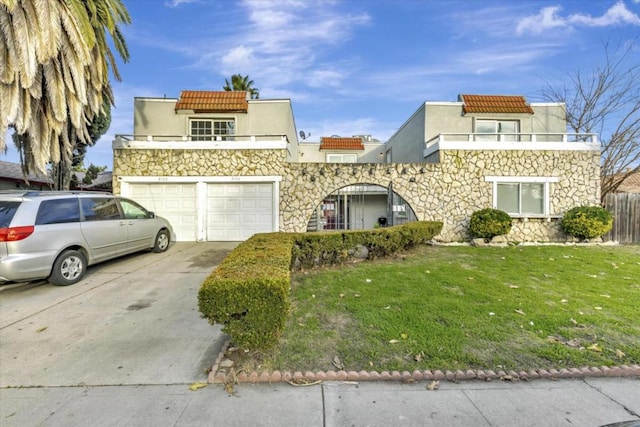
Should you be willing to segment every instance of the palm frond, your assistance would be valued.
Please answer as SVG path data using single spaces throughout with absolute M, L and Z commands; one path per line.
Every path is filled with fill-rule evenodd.
M 3 9 L 0 9 L 0 48 L 3 51 L 4 61 L 0 62 L 0 78 L 3 83 L 12 84 L 18 71 L 17 56 L 15 48 L 15 38 L 10 14 Z
M 36 72 L 36 56 L 34 42 L 32 31 L 32 25 L 27 20 L 27 16 L 23 7 L 15 7 L 12 16 L 12 22 L 16 52 L 19 63 L 21 78 L 21 84 L 23 88 L 28 88 L 33 82 L 33 78 Z

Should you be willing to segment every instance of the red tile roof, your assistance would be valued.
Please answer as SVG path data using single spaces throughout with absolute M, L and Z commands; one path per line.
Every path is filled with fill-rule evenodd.
M 533 110 L 526 100 L 523 96 L 507 96 L 485 95 L 460 95 L 460 98 L 463 102 L 463 113 L 520 113 L 533 114 Z
M 363 142 L 361 137 L 321 137 L 320 150 L 364 150 Z
M 242 112 L 246 113 L 248 111 L 247 92 L 243 91 L 182 91 L 179 99 L 175 106 L 175 110 L 192 110 L 197 113 L 224 112 Z

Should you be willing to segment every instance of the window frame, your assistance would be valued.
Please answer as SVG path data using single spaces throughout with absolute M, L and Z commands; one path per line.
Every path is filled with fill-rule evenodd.
M 205 141 L 224 140 L 228 140 L 235 135 L 235 128 L 236 122 L 235 118 L 205 118 L 195 117 L 193 118 L 189 118 L 188 124 L 189 138 L 192 141 Z M 202 133 L 203 134 L 194 133 L 194 123 L 207 123 L 211 133 L 210 134 Z M 220 131 L 220 124 L 224 124 L 225 130 L 228 133 L 215 133 Z M 202 130 L 207 130 L 205 125 Z
M 520 139 L 519 135 L 521 131 L 521 120 L 517 119 L 504 119 L 482 118 L 476 118 L 474 122 L 474 129 L 475 139 L 478 141 L 519 141 Z M 515 124 L 516 129 L 513 136 L 512 132 L 507 132 L 501 136 L 501 124 L 507 122 Z M 494 123 L 494 132 L 489 133 L 479 132 L 478 130 L 479 124 L 485 124 L 490 122 Z
M 326 159 L 326 163 L 358 163 L 358 155 L 355 153 L 327 153 L 325 159 Z M 353 156 L 354 161 L 345 161 L 345 156 Z M 329 158 L 333 156 L 334 157 L 339 157 L 340 161 L 333 161 Z
M 75 223 L 81 221 L 81 213 L 80 204 L 77 197 L 70 197 L 66 198 L 59 198 L 43 200 L 39 204 L 34 223 L 35 226 L 58 224 Z
M 541 177 L 537 176 L 533 177 L 505 176 L 487 176 L 484 181 L 492 183 L 492 204 L 493 208 L 497 209 L 498 203 L 498 184 L 518 184 L 518 208 L 519 212 L 506 212 L 512 217 L 549 217 L 551 212 L 550 201 L 550 184 L 559 182 L 558 177 Z M 521 184 L 542 184 L 543 188 L 543 213 L 522 213 L 522 199 Z

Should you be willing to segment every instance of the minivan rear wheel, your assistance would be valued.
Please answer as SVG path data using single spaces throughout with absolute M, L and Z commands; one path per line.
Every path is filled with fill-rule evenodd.
M 87 262 L 85 256 L 80 252 L 76 250 L 68 250 L 60 254 L 54 263 L 51 275 L 48 279 L 49 282 L 56 285 L 65 286 L 74 284 L 82 279 L 86 271 Z
M 159 253 L 164 252 L 168 249 L 170 242 L 170 236 L 167 230 L 164 229 L 159 231 L 155 239 L 155 243 L 153 248 L 153 252 Z

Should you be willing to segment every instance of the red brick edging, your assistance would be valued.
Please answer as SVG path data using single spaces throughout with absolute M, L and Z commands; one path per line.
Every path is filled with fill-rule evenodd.
M 466 380 L 475 380 L 490 381 L 494 380 L 511 381 L 527 381 L 537 379 L 583 378 L 594 377 L 640 377 L 640 365 L 631 365 L 573 368 L 549 369 L 534 369 L 526 371 L 461 370 L 451 371 L 434 370 L 394 371 L 347 371 L 343 370 L 335 371 L 303 372 L 299 371 L 292 372 L 286 371 L 240 373 L 228 372 L 219 368 L 229 343 L 227 342 L 220 353 L 208 377 L 208 382 L 212 384 L 263 383 L 287 382 L 297 385 L 303 385 L 326 381 L 392 381 L 410 383 L 421 381 L 445 380 L 455 382 Z

